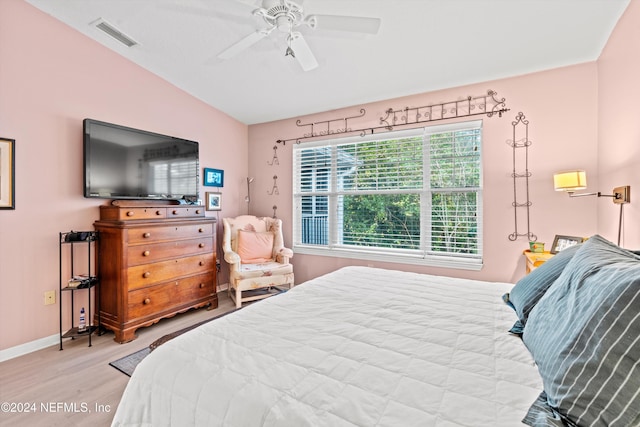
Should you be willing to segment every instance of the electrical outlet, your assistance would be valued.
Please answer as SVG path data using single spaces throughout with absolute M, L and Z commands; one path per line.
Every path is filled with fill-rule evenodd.
M 56 301 L 55 296 L 55 290 L 50 290 L 52 291 L 46 291 L 44 294 L 44 304 L 46 305 L 50 305 L 55 304 Z

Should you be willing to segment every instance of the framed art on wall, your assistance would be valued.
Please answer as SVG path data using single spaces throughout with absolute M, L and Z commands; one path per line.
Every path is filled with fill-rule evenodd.
M 223 170 L 208 168 L 204 168 L 204 186 L 223 187 L 224 183 L 224 172 Z
M 580 237 L 559 235 L 556 235 L 553 242 L 550 252 L 551 254 L 555 254 L 567 248 L 583 242 L 584 238 Z
M 211 192 L 206 192 L 206 210 L 213 211 L 217 211 L 221 210 L 221 193 Z
M 0 137 L 0 209 L 15 209 L 15 140 Z

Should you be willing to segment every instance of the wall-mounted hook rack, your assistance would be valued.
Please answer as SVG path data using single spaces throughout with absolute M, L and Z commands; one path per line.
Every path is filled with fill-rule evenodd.
M 537 240 L 537 236 L 531 232 L 530 225 L 530 207 L 532 204 L 529 197 L 529 179 L 531 175 L 528 164 L 528 150 L 532 143 L 529 139 L 528 128 L 529 122 L 523 113 L 519 112 L 512 124 L 513 132 L 513 139 L 506 141 L 508 145 L 512 147 L 512 163 L 513 167 L 511 176 L 513 180 L 513 199 L 515 231 L 508 236 L 509 240 L 514 241 L 521 237 L 526 237 L 531 241 Z M 526 232 L 519 232 L 519 223 L 521 220 L 518 215 L 519 210 L 524 213 L 524 220 L 526 223 Z M 523 133 L 522 137 L 518 139 L 518 133 Z M 518 132 L 519 127 L 522 131 Z
M 277 145 L 274 145 L 273 148 L 273 152 L 274 150 L 273 156 L 271 162 L 267 161 L 267 164 L 271 166 L 275 165 L 279 165 L 279 160 L 277 154 Z
M 267 191 L 267 194 L 272 195 L 279 195 L 279 192 L 277 184 L 277 179 L 278 179 L 277 175 L 274 175 L 273 178 L 274 182 L 271 191 Z
M 407 107 L 400 109 L 389 108 L 385 111 L 386 116 L 380 118 L 380 126 L 357 128 L 352 128 L 348 126 L 347 120 L 364 116 L 366 110 L 360 109 L 361 115 L 325 121 L 303 124 L 297 119 L 296 126 L 308 126 L 311 131 L 298 138 L 282 139 L 275 141 L 284 145 L 288 142 L 294 142 L 298 144 L 307 139 L 321 137 L 334 134 L 347 134 L 358 133 L 362 136 L 375 133 L 392 131 L 396 126 L 407 126 L 450 119 L 480 115 L 485 115 L 490 118 L 497 114 L 500 118 L 507 111 L 505 98 L 499 99 L 496 91 L 488 90 L 486 95 L 477 96 L 473 97 L 469 96 L 461 100 L 450 101 L 432 104 L 419 107 Z M 332 128 L 331 123 L 343 121 L 345 127 L 339 128 Z M 313 127 L 319 124 L 323 125 L 322 130 L 318 131 Z

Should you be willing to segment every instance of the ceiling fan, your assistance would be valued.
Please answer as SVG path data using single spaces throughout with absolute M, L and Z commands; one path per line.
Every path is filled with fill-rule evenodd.
M 228 59 L 233 57 L 271 34 L 276 30 L 286 36 L 286 44 L 285 56 L 290 56 L 296 59 L 304 71 L 312 70 L 318 66 L 318 62 L 302 34 L 298 29 L 302 26 L 306 26 L 312 29 L 333 30 L 355 32 L 369 34 L 377 34 L 380 24 L 380 19 L 376 18 L 335 15 L 306 15 L 300 4 L 290 0 L 262 0 L 262 6 L 254 10 L 252 14 L 261 17 L 268 26 L 249 34 L 217 55 L 221 59 Z

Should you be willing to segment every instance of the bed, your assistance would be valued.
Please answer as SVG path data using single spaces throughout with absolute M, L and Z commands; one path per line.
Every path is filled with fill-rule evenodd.
M 536 322 L 553 322 L 552 314 L 539 308 L 578 258 L 579 251 L 573 251 L 528 275 L 524 284 L 484 282 L 364 267 L 346 267 L 201 326 L 158 347 L 136 369 L 127 386 L 113 420 L 113 426 L 203 425 L 210 426 L 517 426 L 524 420 L 528 425 L 570 426 L 572 414 L 558 398 L 547 363 L 538 359 L 558 352 L 548 346 L 543 333 L 535 333 Z M 633 399 L 624 401 L 629 413 L 616 413 L 617 420 L 599 415 L 607 425 L 638 425 L 640 418 Z M 625 361 L 631 388 L 638 379 L 637 366 Z M 534 278 L 546 283 L 546 289 L 530 295 Z M 567 358 L 564 346 L 557 345 L 565 364 Z M 540 357 L 538 344 L 548 349 Z M 522 309 L 533 297 L 537 302 Z

